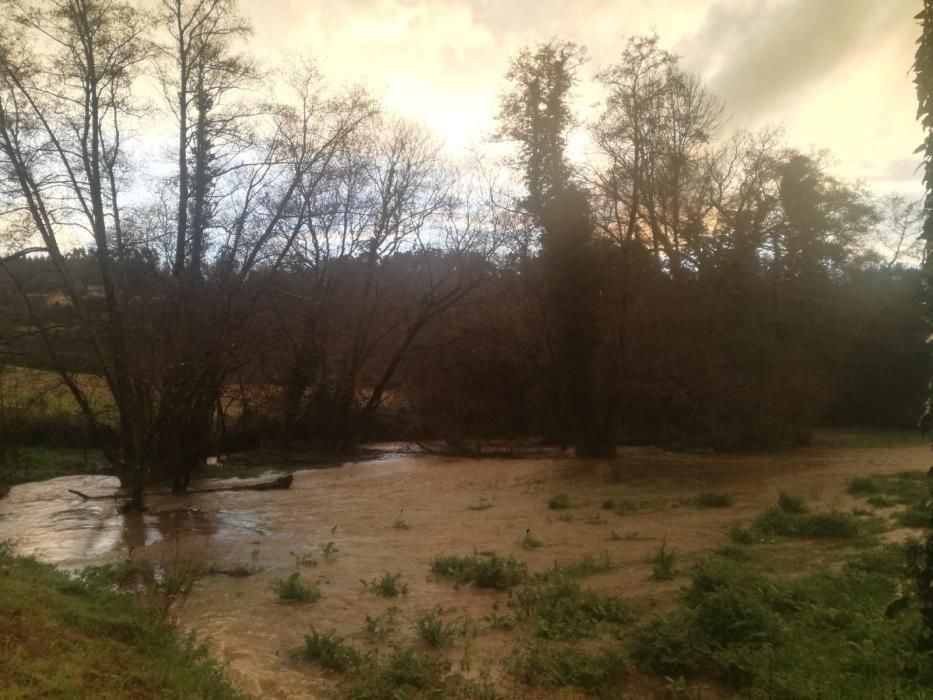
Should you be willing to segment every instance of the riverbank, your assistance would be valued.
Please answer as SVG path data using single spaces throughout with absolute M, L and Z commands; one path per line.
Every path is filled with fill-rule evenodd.
M 131 596 L 111 592 L 104 581 L 72 578 L 50 566 L 25 557 L 14 556 L 5 546 L 0 545 L 0 698 L 178 698 L 233 699 L 243 697 L 227 684 L 223 667 L 210 658 L 207 647 L 180 636 L 152 612 L 145 611 Z

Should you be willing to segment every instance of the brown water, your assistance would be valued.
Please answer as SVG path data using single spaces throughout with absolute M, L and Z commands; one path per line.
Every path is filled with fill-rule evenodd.
M 113 500 L 83 501 L 68 488 L 99 496 L 114 492 L 116 480 L 97 476 L 68 477 L 14 487 L 0 505 L 0 540 L 11 540 L 18 551 L 71 569 L 133 556 L 169 566 L 180 560 L 198 560 L 225 569 L 239 563 L 262 567 L 264 571 L 245 579 L 214 575 L 201 580 L 179 615 L 180 624 L 214 640 L 215 654 L 230 663 L 231 677 L 246 691 L 260 698 L 324 698 L 337 679 L 291 657 L 312 624 L 320 630 L 334 629 L 365 648 L 365 615 L 377 616 L 393 605 L 399 608 L 398 642 L 414 642 L 413 623 L 420 611 L 442 607 L 444 619 L 472 618 L 479 634 L 455 645 L 449 654 L 455 669 L 474 675 L 488 668 L 509 697 L 532 697 L 502 676 L 502 661 L 516 644 L 510 633 L 488 629 L 481 619 L 493 611 L 507 615 L 508 594 L 457 588 L 430 575 L 430 562 L 435 555 L 493 551 L 522 559 L 533 570 L 607 551 L 620 568 L 587 579 L 588 584 L 639 601 L 669 601 L 681 584 L 649 582 L 649 558 L 664 538 L 679 554 L 682 564 L 722 543 L 724 526 L 749 520 L 774 499 L 780 487 L 820 504 L 847 508 L 846 479 L 854 475 L 924 468 L 929 454 L 925 448 L 833 450 L 815 448 L 768 456 L 677 456 L 654 450 L 629 450 L 614 461 L 583 462 L 555 455 L 526 459 L 465 460 L 399 453 L 325 470 L 299 470 L 289 491 L 240 491 L 187 495 L 153 494 L 145 514 L 120 514 Z M 314 606 L 280 604 L 271 590 L 272 581 L 297 569 L 308 579 L 318 579 L 324 596 Z M 389 602 L 366 591 L 360 583 L 388 572 L 400 573 L 410 595 Z M 705 490 L 727 491 L 736 497 L 733 508 L 702 510 L 682 506 L 685 499 Z M 599 508 L 605 498 L 627 498 L 642 504 L 642 510 L 620 517 Z M 578 506 L 567 515 L 547 509 L 548 497 L 566 491 Z M 546 546 L 526 551 L 520 542 L 528 530 Z M 320 547 L 332 541 L 340 551 L 328 561 Z M 316 566 L 297 566 L 300 557 L 314 557 Z M 636 685 L 636 698 L 654 694 Z M 472 510 L 484 499 L 493 507 Z M 408 529 L 393 527 L 402 520 Z

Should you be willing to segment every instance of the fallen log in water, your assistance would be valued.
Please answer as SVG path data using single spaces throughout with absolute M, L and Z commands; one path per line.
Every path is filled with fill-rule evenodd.
M 256 483 L 238 484 L 200 489 L 187 490 L 186 494 L 196 494 L 229 491 L 261 491 L 289 489 L 293 482 L 293 474 L 287 474 L 271 480 Z M 68 489 L 69 492 L 78 496 L 84 500 L 102 500 L 125 497 L 125 494 L 117 493 L 101 496 L 93 496 L 74 489 Z

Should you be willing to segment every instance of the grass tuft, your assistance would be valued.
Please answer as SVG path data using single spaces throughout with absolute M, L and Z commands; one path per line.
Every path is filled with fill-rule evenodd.
M 506 590 L 519 584 L 526 578 L 526 565 L 510 556 L 506 558 L 492 554 L 477 556 L 462 556 L 452 555 L 435 557 L 431 565 L 432 572 L 452 579 L 459 584 L 473 583 L 480 588 L 489 588 L 499 590 Z

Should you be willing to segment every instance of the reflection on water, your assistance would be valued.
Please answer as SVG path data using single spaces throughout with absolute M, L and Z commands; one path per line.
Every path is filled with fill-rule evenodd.
M 125 558 L 134 550 L 163 543 L 171 546 L 183 541 L 187 550 L 198 545 L 205 549 L 217 544 L 242 539 L 245 534 L 263 534 L 257 516 L 231 509 L 221 509 L 215 502 L 208 506 L 195 495 L 181 497 L 168 494 L 152 495 L 148 500 L 148 511 L 144 513 L 123 513 L 119 511 L 120 499 L 110 498 L 119 486 L 116 478 L 100 476 L 71 476 L 13 487 L 7 497 L 0 501 L 0 541 L 10 541 L 18 551 L 67 568 L 73 568 Z M 68 489 L 103 497 L 85 501 Z

